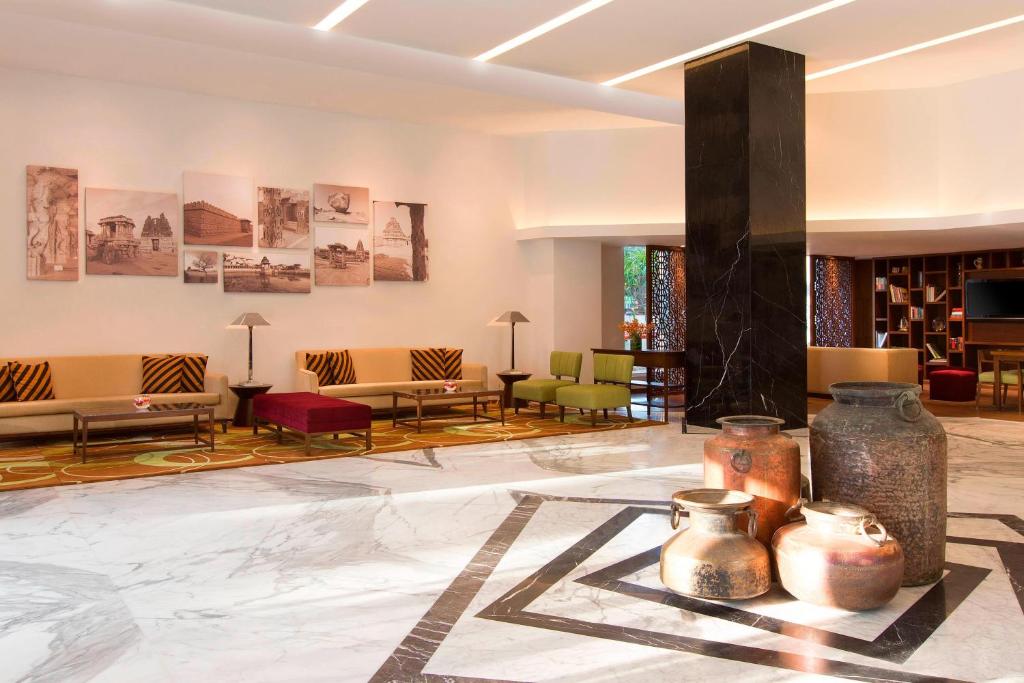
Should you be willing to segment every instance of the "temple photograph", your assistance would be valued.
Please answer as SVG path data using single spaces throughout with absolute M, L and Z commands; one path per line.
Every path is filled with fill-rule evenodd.
M 185 244 L 225 246 L 253 246 L 253 187 L 251 178 L 206 173 L 185 172 L 183 181 Z
M 167 193 L 85 188 L 85 239 L 86 275 L 99 275 L 178 276 L 178 202 L 176 194 Z
M 374 279 L 378 281 L 428 281 L 427 240 L 425 234 L 425 204 L 386 202 L 374 202 Z
M 317 227 L 316 232 L 316 245 L 314 251 L 314 277 L 316 286 L 369 286 L 371 281 L 370 260 L 370 230 L 366 228 L 349 228 Z

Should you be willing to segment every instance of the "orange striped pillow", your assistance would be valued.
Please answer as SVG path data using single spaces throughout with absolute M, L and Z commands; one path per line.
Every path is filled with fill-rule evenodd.
M 187 355 L 177 356 L 181 359 L 182 365 L 181 384 L 179 391 L 183 393 L 203 393 L 205 388 L 205 379 L 208 357 L 204 355 L 195 354 L 197 355 Z
M 181 356 L 142 356 L 143 371 L 142 394 L 155 394 L 178 393 L 181 389 L 183 365 Z
M 441 380 L 445 379 L 445 348 L 428 348 L 426 349 L 410 349 L 413 381 Z
M 9 371 L 17 396 L 17 401 L 22 402 L 54 399 L 51 370 L 48 362 L 44 361 L 37 364 L 23 364 L 12 360 L 8 366 Z
M 347 384 L 353 384 L 357 381 L 355 371 L 350 352 L 346 350 L 338 352 L 335 360 L 336 364 L 336 384 L 340 385 Z
M 8 364 L 0 365 L 0 402 L 12 402 L 17 401 L 17 393 L 14 386 Z

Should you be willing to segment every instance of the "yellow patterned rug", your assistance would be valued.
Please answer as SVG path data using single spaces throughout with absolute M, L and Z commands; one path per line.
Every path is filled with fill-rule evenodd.
M 70 438 L 0 442 L 0 491 L 123 479 L 228 468 L 285 463 L 436 447 L 474 444 L 651 426 L 663 423 L 639 420 L 629 424 L 625 416 L 610 414 L 608 420 L 598 419 L 597 427 L 591 427 L 589 417 L 566 413 L 565 424 L 552 417 L 541 419 L 537 411 L 522 409 L 518 417 L 509 413 L 504 426 L 497 422 L 472 422 L 463 416 L 447 420 L 425 420 L 422 434 L 407 426 L 392 427 L 391 418 L 373 420 L 373 449 L 366 451 L 362 437 L 344 436 L 336 442 L 329 437 L 314 439 L 311 455 L 306 457 L 302 442 L 286 434 L 283 443 L 278 444 L 274 435 L 264 430 L 254 437 L 250 429 L 230 427 L 227 435 L 217 431 L 214 450 L 193 444 L 191 430 L 148 431 L 107 436 L 101 434 L 90 440 L 88 461 L 83 464 L 73 452 Z

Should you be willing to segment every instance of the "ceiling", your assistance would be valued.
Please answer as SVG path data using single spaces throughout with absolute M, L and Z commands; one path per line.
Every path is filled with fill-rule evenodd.
M 597 83 L 822 4 L 823 0 L 616 0 L 494 59 L 492 63 Z M 852 3 L 759 36 L 753 40 L 807 55 L 807 73 L 843 64 L 1024 13 L 1024 0 L 857 0 Z M 580 4 L 583 0 L 371 0 L 333 30 L 337 33 L 467 58 L 473 57 Z M 938 85 L 1024 68 L 1024 24 L 1019 24 L 808 83 L 810 92 L 891 88 L 908 88 Z M 214 9 L 305 26 L 314 25 L 337 5 L 339 0 L 181 0 Z M 683 71 L 680 65 L 626 83 L 619 87 L 681 100 Z

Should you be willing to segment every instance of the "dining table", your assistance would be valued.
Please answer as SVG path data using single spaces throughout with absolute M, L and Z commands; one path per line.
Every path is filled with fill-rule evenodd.
M 1024 365 L 1024 349 L 1018 350 L 992 350 L 991 355 L 993 362 L 994 377 L 993 382 L 994 400 L 997 410 L 1001 410 L 1003 406 L 1002 391 L 1002 364 L 1011 365 L 1018 373 L 1018 413 L 1024 413 L 1024 402 L 1021 395 L 1021 369 Z
M 660 349 L 591 348 L 594 353 L 621 355 L 629 355 L 633 357 L 635 366 L 651 369 L 660 369 L 664 371 L 664 380 L 661 384 L 664 404 L 664 422 L 669 422 L 669 400 L 672 387 L 668 380 L 669 370 L 685 368 L 685 350 Z M 648 382 L 645 386 L 647 387 L 647 408 L 649 417 L 651 406 L 651 389 L 652 383 Z

